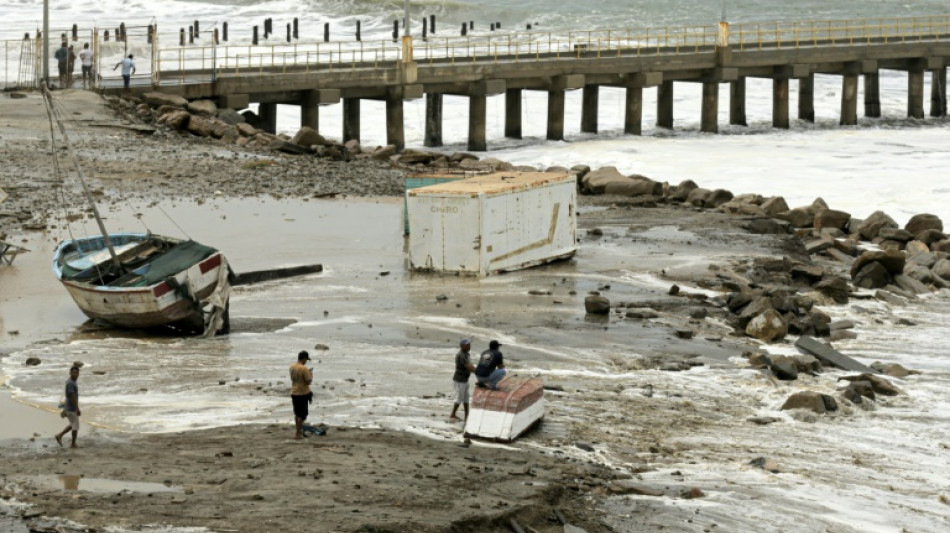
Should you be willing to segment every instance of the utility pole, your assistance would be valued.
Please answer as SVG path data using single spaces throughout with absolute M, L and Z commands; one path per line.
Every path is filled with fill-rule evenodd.
M 404 5 L 405 15 L 404 13 L 405 21 L 405 30 L 404 35 L 411 37 L 410 23 L 409 12 L 409 0 L 405 0 Z
M 49 72 L 49 48 L 48 44 L 49 40 L 49 0 L 44 0 L 43 5 L 43 24 L 42 37 L 39 41 L 39 45 L 42 47 L 43 53 L 43 59 L 42 63 L 43 73 L 41 79 L 46 88 L 49 88 L 48 76 Z

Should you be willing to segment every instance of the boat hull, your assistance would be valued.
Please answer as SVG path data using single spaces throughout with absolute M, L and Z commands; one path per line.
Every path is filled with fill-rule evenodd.
M 476 388 L 470 405 L 470 411 L 465 428 L 465 436 L 504 442 L 513 441 L 542 421 L 545 411 L 542 380 L 535 378 L 514 377 L 507 378 L 500 382 L 498 390 Z
M 71 242 L 73 247 L 86 245 L 97 246 L 102 238 L 97 236 L 61 244 L 54 259 L 54 271 L 80 310 L 88 317 L 123 328 L 152 328 L 168 326 L 192 332 L 200 332 L 205 329 L 210 297 L 225 293 L 225 304 L 229 286 L 228 277 L 228 264 L 223 254 L 217 251 L 184 269 L 165 277 L 159 281 L 142 286 L 117 286 L 101 285 L 93 282 L 68 279 L 64 274 L 64 251 L 71 248 L 66 244 Z M 135 245 L 135 239 L 128 238 L 120 241 Z M 142 233 L 142 237 L 156 238 Z M 170 240 L 174 244 L 180 241 Z

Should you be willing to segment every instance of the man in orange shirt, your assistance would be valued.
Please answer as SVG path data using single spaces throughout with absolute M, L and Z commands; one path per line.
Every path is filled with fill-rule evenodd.
M 305 362 L 311 360 L 307 351 L 299 351 L 297 362 L 290 366 L 290 375 L 292 383 L 291 393 L 296 429 L 295 439 L 300 439 L 303 437 L 302 430 L 303 424 L 308 415 L 308 407 L 312 400 L 312 393 L 310 387 L 312 380 L 312 374 L 310 369 L 305 366 Z

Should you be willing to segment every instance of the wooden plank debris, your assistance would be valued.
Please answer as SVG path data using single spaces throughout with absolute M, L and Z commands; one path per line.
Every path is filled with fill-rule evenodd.
M 839 352 L 827 344 L 821 342 L 809 336 L 802 336 L 796 341 L 795 346 L 801 351 L 813 355 L 820 360 L 823 364 L 828 364 L 846 370 L 858 372 L 876 374 L 880 372 L 859 362 L 854 359 Z
M 266 281 L 323 272 L 322 264 L 316 264 L 314 265 L 307 265 L 248 272 L 235 275 L 231 282 L 232 286 L 252 284 Z

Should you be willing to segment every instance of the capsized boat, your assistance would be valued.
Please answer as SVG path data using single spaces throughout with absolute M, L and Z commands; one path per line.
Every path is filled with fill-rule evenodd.
M 464 430 L 464 436 L 507 442 L 515 440 L 542 420 L 545 412 L 543 392 L 543 384 L 541 379 L 516 376 L 508 376 L 500 382 L 497 390 L 476 387 L 470 405 L 471 409 Z
M 99 235 L 63 241 L 58 245 L 53 258 L 53 271 L 83 313 L 93 319 L 128 328 L 152 328 L 166 326 L 186 332 L 211 334 L 228 331 L 228 300 L 230 292 L 229 267 L 226 259 L 220 251 L 197 242 L 146 233 L 113 233 L 106 237 Z

